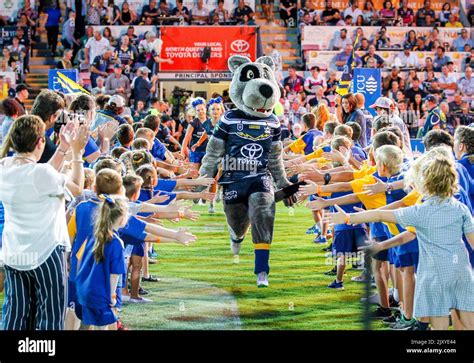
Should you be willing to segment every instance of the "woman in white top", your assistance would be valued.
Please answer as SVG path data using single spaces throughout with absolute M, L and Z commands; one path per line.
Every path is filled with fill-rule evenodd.
M 89 137 L 87 126 L 78 126 L 70 121 L 61 131 L 61 140 L 60 149 L 65 155 L 70 148 L 72 156 L 69 176 L 60 173 L 49 164 L 37 164 L 45 147 L 45 125 L 39 116 L 26 115 L 20 117 L 13 123 L 0 152 L 0 198 L 5 210 L 5 225 L 2 238 L 2 257 L 5 268 L 5 298 L 3 308 L 4 330 L 61 330 L 64 326 L 66 275 L 64 254 L 69 245 L 65 209 L 65 194 L 68 189 L 74 194 L 80 193 L 84 183 L 82 153 Z M 15 153 L 13 157 L 4 157 L 12 148 Z

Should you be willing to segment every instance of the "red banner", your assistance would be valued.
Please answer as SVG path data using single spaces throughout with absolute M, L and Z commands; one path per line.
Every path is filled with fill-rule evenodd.
M 228 71 L 227 61 L 230 56 L 235 55 L 239 55 L 246 56 L 255 61 L 256 55 L 257 33 L 256 27 L 250 26 L 188 26 L 184 27 L 176 26 L 165 26 L 160 28 L 161 38 L 163 42 L 161 57 L 165 59 L 173 59 L 173 65 L 165 62 L 160 64 L 160 71 L 180 72 L 224 71 Z

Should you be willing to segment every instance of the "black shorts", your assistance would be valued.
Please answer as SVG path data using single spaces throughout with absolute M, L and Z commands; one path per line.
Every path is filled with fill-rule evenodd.
M 271 175 L 267 174 L 268 175 L 259 175 L 254 177 L 242 178 L 241 180 L 227 184 L 223 184 L 223 203 L 228 204 L 247 203 L 249 197 L 252 193 L 261 192 L 274 193 L 273 179 Z

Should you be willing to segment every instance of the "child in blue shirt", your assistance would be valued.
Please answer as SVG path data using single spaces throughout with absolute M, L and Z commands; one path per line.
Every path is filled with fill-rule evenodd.
M 128 203 L 125 198 L 112 197 L 107 195 L 104 200 L 99 206 L 97 219 L 94 225 L 94 233 L 88 237 L 80 262 L 75 282 L 77 296 L 76 313 L 81 322 L 80 330 L 89 330 L 91 326 L 97 327 L 102 330 L 116 330 L 117 315 L 114 309 L 117 301 L 116 293 L 120 278 L 125 272 L 124 245 L 117 232 L 120 228 L 125 227 L 128 221 Z

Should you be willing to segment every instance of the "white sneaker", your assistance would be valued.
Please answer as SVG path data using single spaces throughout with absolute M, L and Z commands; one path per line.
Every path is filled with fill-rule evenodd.
M 230 243 L 231 250 L 234 256 L 239 255 L 241 248 L 241 243 L 236 243 L 232 241 Z
M 143 297 L 137 298 L 130 298 L 129 302 L 131 303 L 140 304 L 152 303 L 153 301 L 151 299 L 143 298 L 145 297 Z
M 131 297 L 129 296 L 131 295 L 122 295 L 122 303 L 125 303 L 130 302 Z
M 261 288 L 262 287 L 267 287 L 269 286 L 268 275 L 266 272 L 260 272 L 257 277 L 257 287 Z

